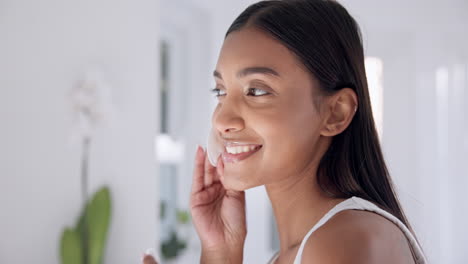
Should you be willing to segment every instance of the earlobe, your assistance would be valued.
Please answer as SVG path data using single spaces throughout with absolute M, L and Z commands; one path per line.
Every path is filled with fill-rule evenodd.
M 320 135 L 327 136 L 333 136 L 337 135 L 341 133 L 348 127 L 352 120 L 357 110 L 357 98 L 356 94 L 353 89 L 347 88 L 343 88 L 335 94 L 331 96 L 330 100 L 328 100 L 328 112 L 324 121 L 324 125 Z
M 322 131 L 321 134 L 323 136 L 331 137 L 336 135 L 337 134 L 333 131 L 336 131 L 336 128 L 329 126 L 325 126 Z

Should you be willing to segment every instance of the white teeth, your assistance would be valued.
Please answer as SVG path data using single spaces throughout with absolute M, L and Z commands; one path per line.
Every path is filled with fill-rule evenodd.
M 237 154 L 245 152 L 248 152 L 253 150 L 257 147 L 255 146 L 234 146 L 230 147 L 226 147 L 226 151 L 231 154 Z

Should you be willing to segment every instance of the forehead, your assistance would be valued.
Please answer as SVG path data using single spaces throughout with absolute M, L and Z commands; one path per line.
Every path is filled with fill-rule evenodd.
M 216 69 L 221 72 L 238 69 L 243 67 L 254 66 L 264 66 L 272 68 L 281 73 L 282 72 L 301 71 L 305 74 L 296 56 L 282 44 L 271 36 L 264 32 L 254 27 L 247 27 L 229 34 L 226 38 L 221 49 Z

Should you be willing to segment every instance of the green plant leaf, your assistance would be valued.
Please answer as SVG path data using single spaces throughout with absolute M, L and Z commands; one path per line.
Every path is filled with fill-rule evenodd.
M 101 264 L 105 247 L 110 222 L 111 212 L 111 201 L 110 192 L 107 187 L 103 187 L 95 193 L 87 208 L 87 217 L 89 229 L 88 237 L 89 253 L 88 264 Z
M 110 192 L 108 187 L 100 188 L 87 203 L 85 208 L 79 218 L 76 229 L 78 230 L 82 241 L 82 248 L 87 244 L 87 264 L 101 264 L 103 260 L 104 251 L 107 239 L 107 235 L 110 223 L 111 213 L 111 199 Z M 86 242 L 85 239 L 85 218 L 88 229 Z
M 89 246 L 84 242 L 88 243 L 89 239 L 86 239 L 85 241 L 84 228 L 84 224 L 86 209 L 88 207 L 89 201 L 82 207 L 81 213 L 76 224 L 76 230 L 80 237 L 80 241 L 82 250 L 82 254 L 83 264 L 87 264 L 83 261 L 88 258 L 89 253 L 86 251 L 89 251 Z M 88 231 L 89 233 L 89 229 L 88 227 Z M 87 249 L 85 248 L 87 245 Z
M 65 228 L 61 236 L 60 249 L 61 264 L 82 264 L 83 262 L 82 249 L 80 235 L 76 230 L 69 228 Z
M 173 230 L 171 230 L 171 234 L 169 240 L 164 241 L 161 245 L 161 250 L 162 254 L 165 259 L 172 259 L 176 257 L 180 252 L 181 251 L 186 248 L 187 244 L 186 241 L 182 240 L 179 239 L 176 232 Z
M 166 214 L 166 203 L 165 201 L 161 201 L 160 204 L 160 219 L 164 219 Z
M 182 210 L 178 209 L 177 212 L 177 219 L 179 223 L 183 224 L 187 224 L 189 222 L 190 218 L 189 212 L 185 210 Z

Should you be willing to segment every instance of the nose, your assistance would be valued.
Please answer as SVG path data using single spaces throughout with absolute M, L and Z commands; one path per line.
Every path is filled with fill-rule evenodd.
M 223 134 L 231 132 L 237 132 L 243 130 L 245 127 L 245 123 L 243 118 L 238 113 L 235 106 L 231 104 L 225 104 L 219 105 L 215 110 L 212 121 L 213 125 L 219 133 Z

